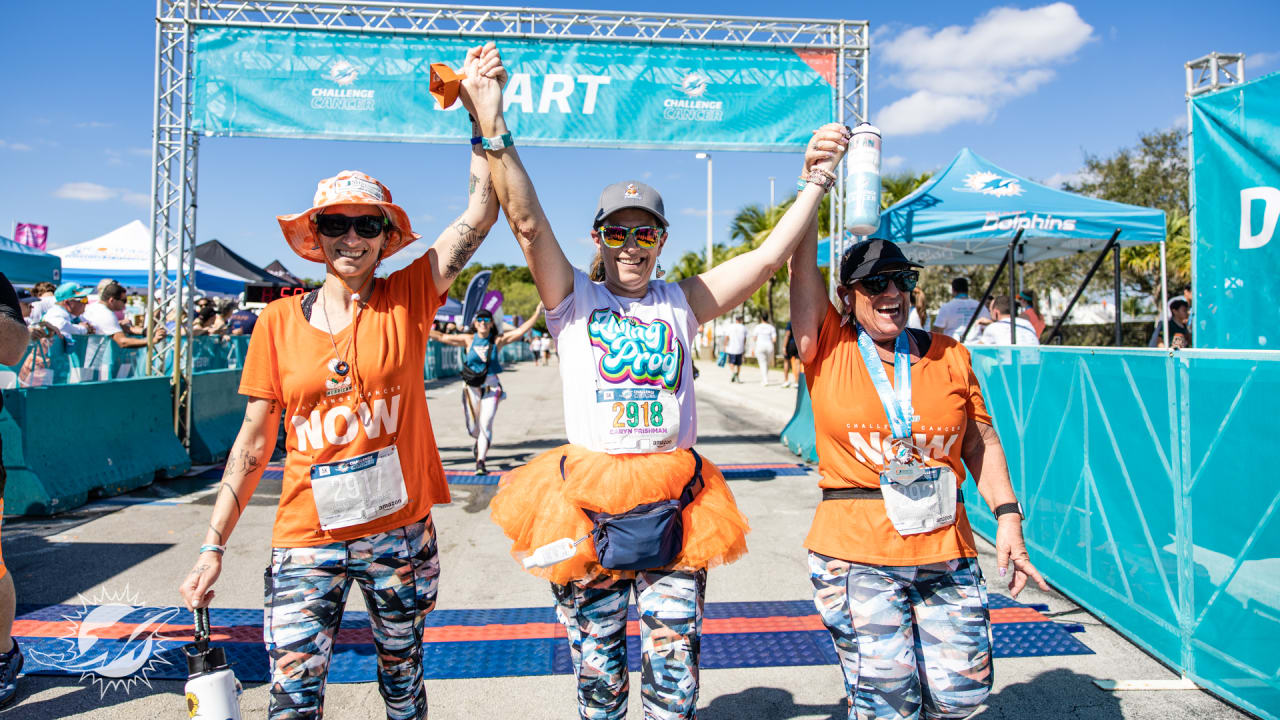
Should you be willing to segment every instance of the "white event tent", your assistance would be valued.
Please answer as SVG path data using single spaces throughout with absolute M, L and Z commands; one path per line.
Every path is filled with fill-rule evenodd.
M 49 251 L 62 259 L 62 281 L 73 281 L 92 287 L 104 278 L 111 278 L 134 291 L 146 292 L 148 285 L 148 278 L 152 240 L 150 231 L 142 222 L 135 220 L 93 240 Z M 200 292 L 232 295 L 242 293 L 247 279 L 197 259 L 195 263 L 197 288 Z M 171 278 L 176 271 L 170 270 Z

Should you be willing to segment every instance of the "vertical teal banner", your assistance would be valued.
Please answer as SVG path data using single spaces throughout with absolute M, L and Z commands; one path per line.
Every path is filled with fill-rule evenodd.
M 1195 343 L 1196 347 L 1245 349 L 1280 349 L 1280 326 L 1276 321 L 1276 298 L 1280 296 L 1280 86 L 1280 72 L 1231 88 L 1190 100 L 1194 182 L 1194 225 L 1193 252 Z
M 790 151 L 805 145 L 815 127 L 835 119 L 834 82 L 836 67 L 834 52 L 803 52 L 782 48 L 731 48 L 614 42 L 511 39 L 499 43 L 511 77 L 504 94 L 510 124 L 519 144 Z M 467 48 L 481 41 L 474 39 L 236 28 L 201 28 L 195 34 L 193 129 L 203 134 L 432 142 L 469 137 L 469 126 L 459 102 L 449 110 L 440 110 L 427 91 L 429 63 L 444 62 L 459 70 Z

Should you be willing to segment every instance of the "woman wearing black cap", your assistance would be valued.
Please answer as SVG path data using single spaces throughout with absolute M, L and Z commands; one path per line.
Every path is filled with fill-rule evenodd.
M 696 438 L 691 352 L 697 327 L 741 303 L 779 269 L 816 217 L 821 198 L 834 179 L 829 170 L 844 154 L 849 131 L 833 124 L 816 131 L 806 158 L 824 166 L 813 171 L 790 209 L 759 247 L 676 284 L 652 279 L 668 233 L 664 205 L 656 190 L 638 181 L 615 183 L 602 191 L 589 229 L 600 255 L 601 281 L 571 267 L 550 227 L 503 123 L 501 73 L 464 81 L 462 98 L 485 134 L 496 191 L 547 309 L 547 328 L 556 336 L 563 386 L 568 445 L 544 454 L 507 476 L 492 503 L 492 517 L 513 540 L 513 552 L 532 572 L 551 581 L 558 619 L 566 626 L 577 680 L 579 714 L 584 718 L 621 718 L 625 713 L 628 690 L 626 639 L 628 598 L 634 591 L 640 619 L 644 716 L 664 720 L 694 717 L 697 699 L 701 620 L 707 568 L 736 559 L 745 551 L 746 524 L 719 470 L 691 450 Z M 637 506 L 648 506 L 658 521 L 646 527 L 643 541 L 628 543 L 602 531 L 593 533 L 593 522 L 613 513 L 643 524 Z M 484 56 L 497 58 L 497 51 L 488 45 Z M 668 529 L 670 535 L 647 532 L 655 528 Z
M 432 329 L 429 337 L 448 345 L 466 348 L 463 364 L 469 372 L 465 373 L 462 400 L 466 424 L 469 434 L 476 440 L 472 450 L 476 461 L 475 475 L 482 476 L 487 474 L 486 464 L 487 454 L 492 444 L 494 422 L 498 406 L 504 394 L 499 375 L 502 371 L 500 353 L 502 347 L 522 337 L 532 328 L 543 308 L 541 302 L 532 315 L 520 326 L 502 333 L 498 332 L 492 313 L 486 309 L 480 309 L 473 321 L 474 333 L 444 334 Z
M 850 718 L 964 718 L 986 698 L 992 682 L 990 628 L 985 589 L 973 537 L 958 491 L 966 466 L 977 481 L 978 491 L 999 518 L 996 544 L 999 572 L 1003 578 L 1012 560 L 1011 594 L 1018 595 L 1029 577 L 1048 589 L 1027 556 L 1021 533 L 1022 512 L 1011 487 L 1004 456 L 963 345 L 943 335 L 907 329 L 910 291 L 916 286 L 919 268 L 888 240 L 874 239 L 855 244 L 841 258 L 838 292 L 845 312 L 829 303 L 816 263 L 816 234 L 810 232 L 791 259 L 791 318 L 812 402 L 823 497 L 806 540 L 816 604 L 831 635 L 844 670 Z

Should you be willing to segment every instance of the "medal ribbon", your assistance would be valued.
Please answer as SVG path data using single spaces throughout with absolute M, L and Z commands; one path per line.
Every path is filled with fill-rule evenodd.
M 865 365 L 879 396 L 895 439 L 910 439 L 913 410 L 911 399 L 910 354 L 907 331 L 898 334 L 895 343 L 895 382 L 892 388 L 875 346 L 869 335 L 858 325 L 857 330 L 857 342 Z

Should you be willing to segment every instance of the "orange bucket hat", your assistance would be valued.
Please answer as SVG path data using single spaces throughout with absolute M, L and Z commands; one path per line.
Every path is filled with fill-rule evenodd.
M 344 170 L 333 177 L 319 181 L 311 209 L 297 214 L 276 216 L 289 246 L 302 258 L 324 264 L 326 260 L 317 236 L 314 217 L 319 210 L 333 205 L 350 204 L 374 205 L 381 208 L 391 223 L 381 255 L 383 260 L 422 236 L 413 232 L 408 215 L 401 207 L 393 203 L 390 190 L 383 184 L 367 174 L 358 171 Z

